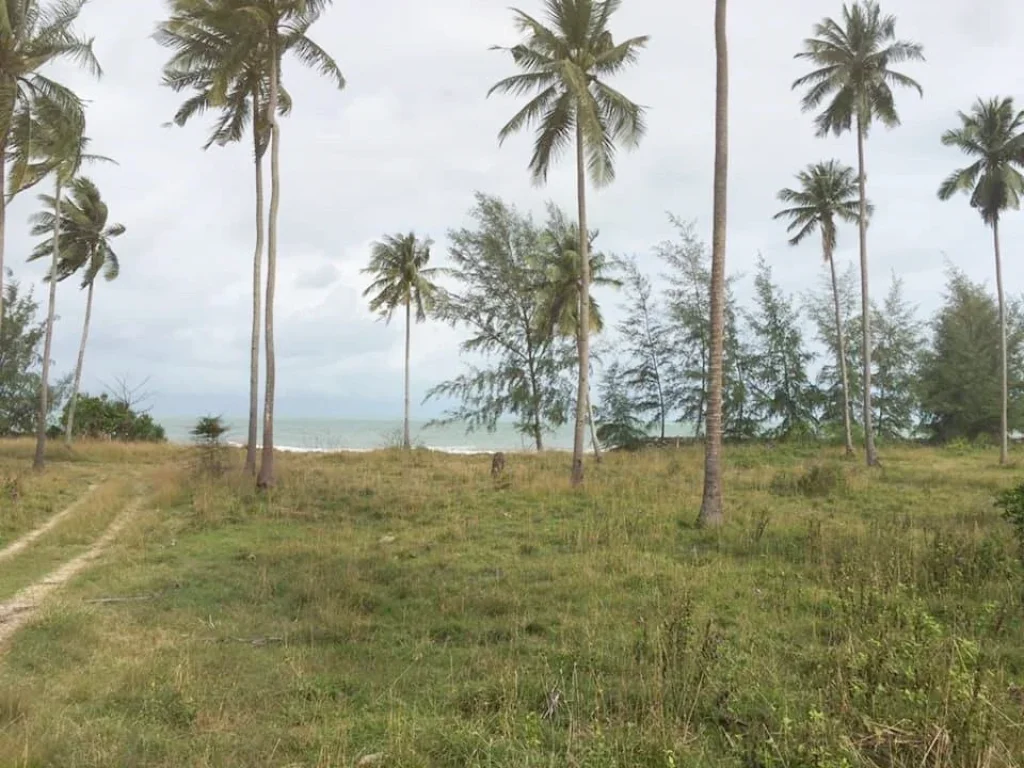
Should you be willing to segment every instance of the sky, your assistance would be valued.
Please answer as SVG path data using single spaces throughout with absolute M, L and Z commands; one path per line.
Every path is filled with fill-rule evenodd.
M 572 156 L 562 157 L 543 188 L 532 185 L 527 169 L 532 140 L 528 133 L 498 145 L 497 133 L 522 100 L 485 94 L 495 81 L 514 72 L 509 54 L 488 48 L 517 42 L 507 0 L 389 0 L 385 3 L 338 0 L 309 34 L 336 58 L 349 83 L 343 92 L 290 60 L 282 73 L 294 100 L 294 113 L 282 122 L 280 230 L 276 327 L 279 417 L 388 417 L 401 415 L 403 333 L 399 321 L 387 326 L 370 314 L 362 295 L 370 244 L 385 234 L 411 230 L 434 239 L 434 260 L 444 264 L 448 230 L 464 226 L 477 189 L 540 215 L 549 199 L 571 211 L 575 201 Z M 127 233 L 116 242 L 123 269 L 117 282 L 98 284 L 83 381 L 84 390 L 97 393 L 121 377 L 149 392 L 153 413 L 166 415 L 245 414 L 247 406 L 254 205 L 249 144 L 201 151 L 210 121 L 167 128 L 181 97 L 159 84 L 167 54 L 150 36 L 165 12 L 165 2 L 90 0 L 78 28 L 91 37 L 105 74 L 100 81 L 60 65 L 50 72 L 87 99 L 90 148 L 119 162 L 87 169 Z M 866 147 L 868 190 L 876 211 L 869 234 L 871 290 L 881 300 L 894 271 L 903 277 L 906 294 L 926 318 L 939 306 L 949 262 L 994 287 L 991 235 L 964 197 L 940 203 L 936 187 L 964 158 L 938 140 L 978 96 L 1011 95 L 1024 102 L 1019 40 L 1024 36 L 1024 13 L 1017 0 L 946 0 L 885 0 L 884 10 L 898 17 L 897 36 L 923 43 L 927 62 L 903 67 L 925 90 L 897 94 L 902 127 L 873 129 Z M 626 0 L 611 24 L 616 37 L 652 35 L 637 65 L 611 83 L 647 109 L 648 134 L 636 151 L 619 153 L 615 184 L 589 192 L 589 217 L 604 252 L 635 255 L 653 278 L 659 271 L 651 247 L 672 235 L 667 211 L 690 221 L 710 241 L 715 87 L 712 1 Z M 751 296 L 755 260 L 762 253 L 785 291 L 797 295 L 817 285 L 823 268 L 816 243 L 789 247 L 774 195 L 806 164 L 834 157 L 855 166 L 855 137 L 819 139 L 790 86 L 806 66 L 792 57 L 817 20 L 841 12 L 839 1 L 736 2 L 730 3 L 730 157 L 727 270 L 747 275 L 736 290 L 741 303 Z M 431 321 L 413 329 L 413 401 L 459 369 L 459 331 Z M 24 263 L 32 244 L 26 219 L 39 205 L 32 191 L 15 200 L 8 210 L 6 264 L 42 298 L 43 263 Z M 69 282 L 59 287 L 53 357 L 58 376 L 71 370 L 79 342 L 85 295 Z M 1024 213 L 1011 213 L 1001 227 L 1006 293 L 1024 291 Z M 856 232 L 840 231 L 839 268 L 856 259 Z M 598 296 L 614 324 L 622 297 L 606 292 Z M 420 416 L 436 416 L 441 405 L 416 406 Z M 526 12 L 540 12 L 541 0 L 520 0 Z

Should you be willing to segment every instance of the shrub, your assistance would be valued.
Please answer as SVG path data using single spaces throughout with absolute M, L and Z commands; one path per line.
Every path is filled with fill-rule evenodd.
M 206 416 L 200 418 L 190 432 L 199 449 L 198 468 L 200 472 L 216 476 L 222 474 L 224 469 L 224 446 L 221 441 L 222 436 L 230 430 L 223 422 L 220 416 Z
M 1020 549 L 1022 559 L 1024 559 L 1024 483 L 1013 488 L 1003 491 L 996 496 L 995 505 L 1002 510 L 1002 516 L 1012 527 Z
M 104 393 L 97 397 L 82 394 L 78 398 L 74 424 L 74 435 L 98 439 L 105 439 L 129 442 L 164 442 L 166 438 L 163 427 L 156 423 L 149 414 L 136 412 L 125 400 L 113 399 Z M 66 406 L 61 424 L 67 424 L 68 409 Z
M 835 464 L 819 464 L 811 467 L 801 474 L 795 475 L 787 471 L 778 472 L 772 480 L 770 489 L 773 494 L 780 495 L 793 495 L 798 494 L 810 497 L 823 497 L 844 494 L 848 486 L 846 475 L 843 467 Z

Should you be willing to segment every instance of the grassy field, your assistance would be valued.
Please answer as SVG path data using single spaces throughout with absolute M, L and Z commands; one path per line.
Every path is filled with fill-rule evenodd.
M 181 452 L 93 447 L 60 454 L 46 476 L 22 472 L 19 499 L 0 501 L 0 532 L 24 532 L 92 483 L 101 482 L 83 513 L 0 565 L 0 600 L 95 536 L 141 483 L 146 501 L 108 552 L 46 605 L 0 654 L 0 766 L 677 766 L 970 768 L 1024 766 L 1024 570 L 1012 531 L 993 506 L 994 493 L 1021 480 L 1020 470 L 998 468 L 993 451 L 913 448 L 883 451 L 884 468 L 870 471 L 824 450 L 739 448 L 728 451 L 728 525 L 713 533 L 693 527 L 700 496 L 701 454 L 698 448 L 612 456 L 590 471 L 584 492 L 568 490 L 566 456 L 511 456 L 507 479 L 493 483 L 487 457 L 457 457 L 418 452 L 281 457 L 281 487 L 264 498 L 233 474 L 216 481 L 195 478 Z M 26 463 L 17 445 L 0 452 L 0 475 Z

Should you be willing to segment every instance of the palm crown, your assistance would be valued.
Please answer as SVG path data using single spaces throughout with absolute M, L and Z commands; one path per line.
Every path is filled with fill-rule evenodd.
M 961 126 L 943 133 L 942 140 L 943 145 L 956 147 L 969 157 L 977 158 L 971 165 L 955 170 L 940 186 L 938 193 L 939 199 L 948 200 L 958 192 L 970 193 L 970 205 L 977 209 L 986 223 L 991 224 L 997 220 L 1001 211 L 1019 208 L 1024 187 L 1024 112 L 1016 110 L 1012 98 L 994 98 L 987 100 L 978 100 L 969 115 L 959 111 Z
M 52 6 L 41 6 L 39 0 L 0 0 L 0 142 L 9 155 L 12 166 L 10 196 L 30 186 L 25 176 L 33 155 L 34 133 L 33 128 L 37 112 L 41 109 L 60 112 L 68 122 L 84 122 L 82 104 L 75 94 L 64 86 L 39 73 L 40 67 L 55 60 L 67 59 L 86 68 L 98 77 L 102 72 L 92 50 L 92 42 L 76 35 L 72 28 L 86 0 L 65 0 Z
M 835 160 L 810 165 L 796 175 L 799 185 L 797 189 L 787 188 L 780 190 L 777 199 L 792 206 L 775 214 L 774 219 L 789 219 L 788 232 L 793 233 L 789 244 L 797 245 L 814 232 L 820 230 L 824 246 L 824 259 L 830 259 L 837 242 L 836 219 L 855 224 L 859 219 L 859 197 L 856 173 L 854 169 Z
M 431 278 L 437 273 L 437 269 L 427 267 L 432 243 L 429 239 L 421 241 L 411 232 L 404 235 L 385 236 L 384 241 L 373 243 L 370 264 L 361 271 L 376 277 L 364 292 L 362 296 L 371 297 L 370 311 L 378 312 L 389 323 L 397 307 L 408 305 L 414 307 L 416 320 L 420 322 L 424 321 L 432 306 L 437 289 Z
M 110 241 L 124 234 L 126 228 L 121 224 L 108 224 L 108 208 L 95 184 L 87 177 L 80 177 L 71 182 L 70 199 L 62 201 L 59 234 L 60 260 L 58 266 L 58 280 L 63 280 L 83 269 L 82 287 L 88 287 L 101 272 L 109 282 L 119 276 L 119 259 Z M 41 196 L 45 209 L 34 215 L 32 232 L 34 236 L 51 235 L 54 226 L 53 199 L 48 196 Z M 29 261 L 51 256 L 53 252 L 53 239 L 49 236 L 38 243 L 29 258 Z
M 579 251 L 579 226 L 574 222 L 568 223 L 561 211 L 551 207 L 550 219 L 545 236 L 547 248 L 544 282 L 541 288 L 541 300 L 538 310 L 538 325 L 543 332 L 549 335 L 557 331 L 558 335 L 569 337 L 577 335 L 579 321 L 580 285 L 582 279 Z M 620 287 L 622 283 L 609 275 L 612 265 L 603 253 L 589 251 L 591 284 Z M 591 332 L 600 333 L 603 329 L 603 320 L 598 303 L 590 293 L 589 297 L 589 319 Z M 591 246 L 598 233 L 591 231 L 588 239 Z
M 174 124 L 181 126 L 210 109 L 219 109 L 220 113 L 204 147 L 221 146 L 241 140 L 255 118 L 256 153 L 262 157 L 269 143 L 268 123 L 262 111 L 267 103 L 269 88 L 269 69 L 266 65 L 267 45 L 258 43 L 246 45 L 246 41 L 259 40 L 262 32 L 253 16 L 237 12 L 241 4 L 223 0 L 173 0 L 171 17 L 156 28 L 155 39 L 174 53 L 163 70 L 163 84 L 178 92 L 189 90 L 193 92 L 180 106 L 173 119 Z M 278 114 L 287 116 L 293 103 L 286 89 L 278 88 Z M 246 52 L 245 58 L 237 62 L 237 48 Z
M 635 146 L 645 132 L 643 109 L 601 80 L 616 74 L 635 61 L 648 40 L 647 36 L 633 37 L 616 45 L 607 27 L 609 18 L 620 5 L 622 0 L 544 0 L 548 27 L 520 9 L 514 9 L 516 28 L 526 37 L 525 42 L 507 49 L 522 73 L 501 80 L 489 90 L 488 95 L 497 92 L 518 95 L 537 93 L 499 132 L 500 142 L 532 123 L 537 125 L 535 144 L 529 167 L 536 182 L 545 181 L 553 159 L 574 140 L 574 128 L 578 130 L 585 146 L 589 171 L 596 184 L 613 181 L 615 145 L 620 142 L 629 147 Z
M 875 117 L 888 127 L 895 127 L 900 121 L 895 106 L 893 86 L 906 87 L 922 92 L 921 86 L 913 79 L 892 69 L 892 65 L 924 59 L 922 46 L 911 42 L 895 40 L 895 16 L 882 14 L 878 4 L 872 0 L 863 0 L 844 6 L 841 23 L 829 18 L 815 25 L 812 37 L 804 41 L 804 50 L 795 57 L 808 60 L 820 68 L 794 81 L 792 88 L 808 88 L 801 102 L 804 112 L 816 109 L 829 99 L 824 109 L 815 119 L 818 134 L 822 136 L 832 132 L 837 135 L 852 129 L 855 122 L 865 135 Z

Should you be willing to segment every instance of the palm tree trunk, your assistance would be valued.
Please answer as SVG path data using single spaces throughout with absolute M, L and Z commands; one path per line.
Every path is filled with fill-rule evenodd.
M 87 301 L 82 333 L 75 371 L 65 430 L 65 442 L 68 447 L 72 444 L 74 419 L 82 373 L 90 323 L 94 289 L 94 281 L 90 281 L 87 293 Z
M 261 465 L 256 484 L 261 489 L 272 488 L 275 482 L 273 430 L 274 426 L 274 404 L 276 377 L 273 325 L 274 317 L 274 299 L 276 283 L 277 230 L 280 195 L 280 166 L 279 162 L 280 132 L 277 114 L 279 84 L 278 80 L 279 68 L 278 53 L 275 46 L 271 53 L 270 77 L 268 105 L 268 117 L 271 133 L 271 190 L 269 210 L 265 320 L 266 372 Z
M 845 432 L 845 452 L 847 456 L 852 456 L 854 452 L 852 436 L 846 350 L 837 282 L 836 270 L 831 250 L 826 244 L 825 249 L 825 258 L 829 262 L 834 304 L 837 338 L 838 362 L 841 375 L 843 403 L 843 416 Z
M 258 113 L 258 100 L 255 92 L 253 96 L 254 124 L 253 128 L 254 144 L 256 215 L 256 239 L 253 266 L 253 303 L 250 356 L 250 394 L 247 444 L 245 464 L 245 473 L 256 474 L 256 457 L 258 438 L 259 405 L 258 401 L 259 383 L 259 353 L 262 277 L 261 273 L 264 238 L 264 221 L 263 162 L 259 139 L 256 128 L 256 117 Z
M 48 382 L 55 310 L 57 275 L 57 267 L 59 259 L 59 241 L 62 185 L 58 175 L 55 185 L 54 227 L 51 262 L 49 278 L 48 309 L 45 329 L 39 400 L 39 409 L 37 415 L 36 444 L 33 466 L 34 470 L 42 470 L 45 464 L 46 433 L 48 408 Z
M 998 296 L 1001 343 L 1001 382 L 1000 465 L 1008 464 L 1008 373 L 1005 307 L 1002 277 L 1000 248 L 998 224 L 998 217 L 992 224 L 995 258 L 997 292 Z
M 3 309 L 5 300 L 4 285 L 4 254 L 6 215 L 6 202 L 7 198 L 6 191 L 6 142 L 0 146 L 0 332 L 2 332 Z
M 871 402 L 872 390 L 871 368 L 872 356 L 871 319 L 869 292 L 867 244 L 867 208 L 863 126 L 858 115 L 857 124 L 857 144 L 859 171 L 859 249 L 862 297 L 863 414 L 863 421 L 865 433 L 866 459 L 867 466 L 875 466 L 878 462 L 872 422 L 872 406 Z
M 716 82 L 715 137 L 711 291 L 710 301 L 711 315 L 711 334 L 710 379 L 705 447 L 705 466 L 702 504 L 697 523 L 702 526 L 718 526 L 724 522 L 721 460 L 723 430 L 722 426 L 724 330 L 728 147 L 728 64 L 726 18 L 726 0 L 716 0 L 715 14 Z
M 407 450 L 411 449 L 410 424 L 410 353 L 411 331 L 411 297 L 407 295 L 406 300 L 405 358 L 404 379 L 404 414 L 403 437 L 403 448 Z
M 579 322 L 577 330 L 578 362 L 578 386 L 571 482 L 574 487 L 581 485 L 584 478 L 583 456 L 584 450 L 586 416 L 588 412 L 589 368 L 589 299 L 590 278 L 589 243 L 586 215 L 584 141 L 581 123 L 576 119 L 577 186 L 580 270 L 580 301 Z

